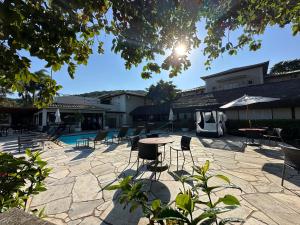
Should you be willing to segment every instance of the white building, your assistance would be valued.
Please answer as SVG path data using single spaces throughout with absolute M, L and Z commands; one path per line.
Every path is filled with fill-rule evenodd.
M 59 109 L 62 122 L 68 126 L 72 130 L 76 129 L 90 130 L 103 128 L 105 126 L 112 128 L 120 127 L 124 125 L 132 125 L 132 119 L 129 113 L 138 106 L 143 106 L 146 102 L 145 95 L 141 94 L 138 94 L 126 91 L 123 91 L 116 94 L 104 95 L 99 98 L 95 98 L 76 96 L 62 96 L 56 98 L 53 104 L 46 108 L 40 110 L 34 114 L 34 119 L 35 123 L 41 130 L 48 125 L 55 124 L 55 113 L 57 109 Z

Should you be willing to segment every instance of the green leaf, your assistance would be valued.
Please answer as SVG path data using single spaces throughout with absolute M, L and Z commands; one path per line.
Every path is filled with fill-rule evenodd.
M 180 212 L 177 210 L 167 207 L 165 208 L 163 208 L 159 214 L 153 219 L 158 220 L 167 220 L 165 219 L 174 220 L 183 221 L 189 223 L 190 223 L 189 219 Z
M 219 225 L 224 225 L 230 223 L 230 224 L 233 223 L 240 222 L 244 222 L 244 220 L 240 218 L 225 218 L 221 220 L 220 220 L 218 224 Z
M 206 174 L 206 173 L 209 169 L 210 162 L 208 161 L 210 160 L 206 160 L 206 161 L 202 169 L 204 174 Z
M 223 180 L 229 184 L 230 182 L 229 178 L 223 175 L 220 174 L 213 176 L 219 178 Z
M 104 188 L 106 190 L 116 190 L 120 188 L 120 187 L 119 183 L 118 185 L 110 185 Z
M 215 206 L 220 203 L 222 202 L 223 203 L 226 205 L 240 205 L 240 203 L 238 199 L 232 195 L 226 195 L 223 197 L 218 199 L 218 201 L 213 205 Z
M 194 204 L 192 199 L 190 195 L 185 193 L 186 194 L 178 194 L 175 201 L 177 207 L 190 213 L 192 213 L 194 208 Z
M 157 210 L 161 205 L 161 203 L 160 199 L 157 199 L 153 201 L 151 205 L 151 206 L 153 210 Z

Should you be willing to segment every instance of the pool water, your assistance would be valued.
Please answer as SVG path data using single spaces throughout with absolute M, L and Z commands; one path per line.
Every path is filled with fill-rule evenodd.
M 92 132 L 90 133 L 83 133 L 77 134 L 63 135 L 59 137 L 59 139 L 60 141 L 70 145 L 75 145 L 77 140 L 79 139 L 86 138 L 95 138 L 97 133 L 98 132 Z M 113 130 L 109 132 L 107 136 L 108 139 L 111 139 L 113 136 L 118 134 L 118 132 L 117 130 Z M 129 136 L 131 132 L 132 134 L 132 130 L 129 130 L 127 133 Z

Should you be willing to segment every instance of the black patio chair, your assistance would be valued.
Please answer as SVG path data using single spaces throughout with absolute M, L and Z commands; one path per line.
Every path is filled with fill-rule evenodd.
M 274 128 L 271 133 L 263 135 L 263 137 L 269 141 L 269 146 L 271 142 L 271 141 L 275 141 L 275 142 L 277 146 L 278 142 L 283 142 L 282 135 L 281 137 L 282 129 L 280 128 Z
M 155 181 L 156 179 L 156 173 L 158 172 L 157 168 L 159 161 L 158 162 L 158 157 L 162 155 L 160 154 L 162 153 L 158 152 L 158 146 L 154 144 L 145 144 L 138 142 L 138 154 L 137 169 L 137 173 L 138 175 L 139 165 L 139 160 L 142 159 L 143 161 L 143 166 L 144 164 L 144 160 L 146 160 L 153 161 L 154 163 L 154 171 Z
M 171 156 L 171 151 L 174 150 L 177 152 L 177 172 L 178 170 L 178 155 L 180 151 L 183 153 L 184 161 L 185 163 L 185 157 L 184 153 L 185 151 L 189 151 L 190 154 L 193 162 L 193 165 L 195 165 L 194 160 L 192 155 L 190 146 L 191 138 L 191 137 L 186 136 L 182 136 L 181 141 L 181 148 L 179 149 L 175 148 L 171 146 L 170 147 L 170 166 L 171 164 L 172 157 Z M 184 164 L 183 162 L 183 164 L 182 167 Z
M 283 186 L 285 176 L 286 168 L 287 166 L 293 169 L 298 171 L 298 175 L 300 171 L 300 149 L 290 146 L 284 145 L 280 145 L 284 153 L 284 161 L 282 173 L 282 178 L 281 185 Z
M 130 164 L 131 160 L 132 151 L 138 151 L 139 149 L 138 145 L 140 138 L 139 136 L 134 136 L 129 139 L 131 144 L 130 154 L 129 158 L 129 162 Z
M 112 143 L 114 139 L 117 139 L 118 145 L 120 142 L 121 141 L 126 138 L 126 135 L 128 131 L 129 127 L 121 127 L 119 131 L 118 130 L 118 134 L 113 136 L 112 139 Z
M 106 131 L 100 130 L 97 134 L 95 138 L 88 138 L 88 142 L 92 141 L 94 144 L 94 149 L 96 149 L 96 146 L 97 142 L 103 143 L 101 142 L 103 141 L 107 143 L 107 139 L 108 131 Z
M 159 134 L 155 133 L 151 134 L 146 134 L 146 137 L 149 138 L 155 138 L 159 137 Z
M 132 136 L 135 136 L 140 135 L 144 128 L 144 126 L 140 126 L 136 127 L 136 128 L 133 133 Z

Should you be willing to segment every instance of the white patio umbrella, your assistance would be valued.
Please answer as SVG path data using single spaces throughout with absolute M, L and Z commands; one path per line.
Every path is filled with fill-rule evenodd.
M 172 131 L 173 133 L 173 128 L 174 114 L 172 108 L 170 108 L 169 117 L 169 121 L 171 122 L 172 126 Z
M 252 104 L 265 102 L 269 102 L 279 100 L 281 99 L 277 98 L 266 97 L 258 96 L 252 96 L 244 95 L 242 97 L 232 101 L 220 107 L 220 108 L 224 109 L 233 107 L 246 106 L 247 106 L 246 115 L 248 121 L 248 106 Z M 249 119 L 249 124 L 251 128 L 251 122 Z
M 60 112 L 58 108 L 57 109 L 55 113 L 55 123 L 61 123 L 61 121 Z

